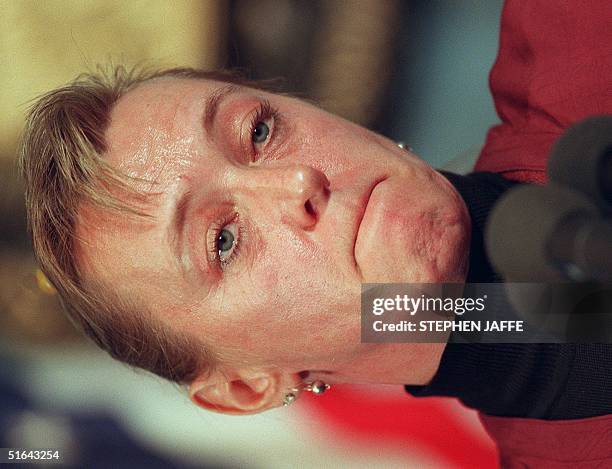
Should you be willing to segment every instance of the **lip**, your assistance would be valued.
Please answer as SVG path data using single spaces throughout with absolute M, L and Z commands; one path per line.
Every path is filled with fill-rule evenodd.
M 382 177 L 377 179 L 373 183 L 364 194 L 359 203 L 355 219 L 356 222 L 355 225 L 353 241 L 353 259 L 357 270 L 361 275 L 361 271 L 356 258 L 356 254 L 355 249 L 361 226 L 364 216 L 370 201 L 371 195 L 375 188 L 381 183 L 387 179 L 387 177 Z

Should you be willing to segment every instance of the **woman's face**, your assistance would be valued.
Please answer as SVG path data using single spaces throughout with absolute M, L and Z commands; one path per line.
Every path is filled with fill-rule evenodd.
M 167 78 L 149 82 L 127 93 L 114 107 L 107 135 L 109 163 L 139 180 L 134 185 L 150 194 L 152 219 L 134 219 L 83 207 L 77 230 L 83 240 L 78 256 L 86 273 L 142 304 L 176 330 L 196 334 L 227 360 L 283 366 L 323 367 L 325 360 L 350 360 L 360 349 L 360 285 L 364 282 L 414 282 L 463 281 L 466 269 L 469 223 L 465 207 L 452 187 L 423 162 L 385 138 L 296 99 L 214 81 Z

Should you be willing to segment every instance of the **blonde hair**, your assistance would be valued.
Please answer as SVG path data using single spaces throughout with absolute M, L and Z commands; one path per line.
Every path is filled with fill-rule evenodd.
M 143 82 L 156 78 L 166 77 L 209 79 L 254 86 L 233 72 L 205 71 L 186 68 L 179 68 L 156 71 L 129 69 L 120 66 L 107 71 L 83 74 L 70 83 L 41 96 L 29 110 L 19 156 L 21 169 L 26 183 L 26 205 L 29 229 L 39 266 L 59 293 L 66 312 L 74 324 L 114 358 L 154 373 L 174 382 L 188 383 L 200 373 L 210 371 L 217 360 L 198 338 L 171 331 L 140 306 L 125 298 L 120 298 L 102 285 L 85 286 L 75 255 L 74 229 L 78 214 L 77 209 L 84 202 L 104 209 L 123 212 L 136 216 L 147 216 L 119 200 L 110 190 L 119 188 L 121 193 L 134 193 L 127 179 L 105 162 L 103 155 L 106 151 L 105 132 L 108 126 L 112 108 L 120 97 Z

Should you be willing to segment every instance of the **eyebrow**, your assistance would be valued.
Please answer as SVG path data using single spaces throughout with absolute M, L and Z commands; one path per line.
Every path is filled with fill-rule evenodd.
M 168 235 L 172 249 L 182 272 L 186 272 L 186 264 L 184 260 L 184 232 L 185 220 L 189 203 L 191 200 L 192 194 L 190 190 L 185 190 L 179 197 L 174 209 L 171 222 L 169 226 L 169 231 Z
M 229 95 L 236 93 L 242 89 L 242 87 L 234 84 L 229 84 L 219 88 L 213 92 L 206 101 L 204 109 L 203 121 L 205 130 L 208 136 L 212 133 L 214 121 L 218 112 L 220 103 Z
M 185 221 L 192 194 L 191 190 L 185 190 L 178 198 L 173 210 L 172 219 L 168 229 L 168 238 L 170 242 L 170 246 L 177 260 L 180 270 L 185 274 L 187 267 L 184 256 L 184 233 Z M 233 84 L 228 84 L 218 88 L 207 98 L 204 106 L 203 121 L 205 132 L 209 135 L 212 133 L 213 125 L 221 103 L 227 96 L 241 91 L 243 87 Z

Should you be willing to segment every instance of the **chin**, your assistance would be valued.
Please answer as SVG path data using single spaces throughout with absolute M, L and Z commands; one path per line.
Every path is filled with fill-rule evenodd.
M 408 180 L 392 177 L 379 184 L 372 193 L 363 217 L 355 249 L 355 257 L 361 269 L 364 281 L 370 283 L 453 283 L 464 282 L 467 273 L 471 227 L 468 211 L 462 199 L 444 178 L 432 170 L 420 178 Z

